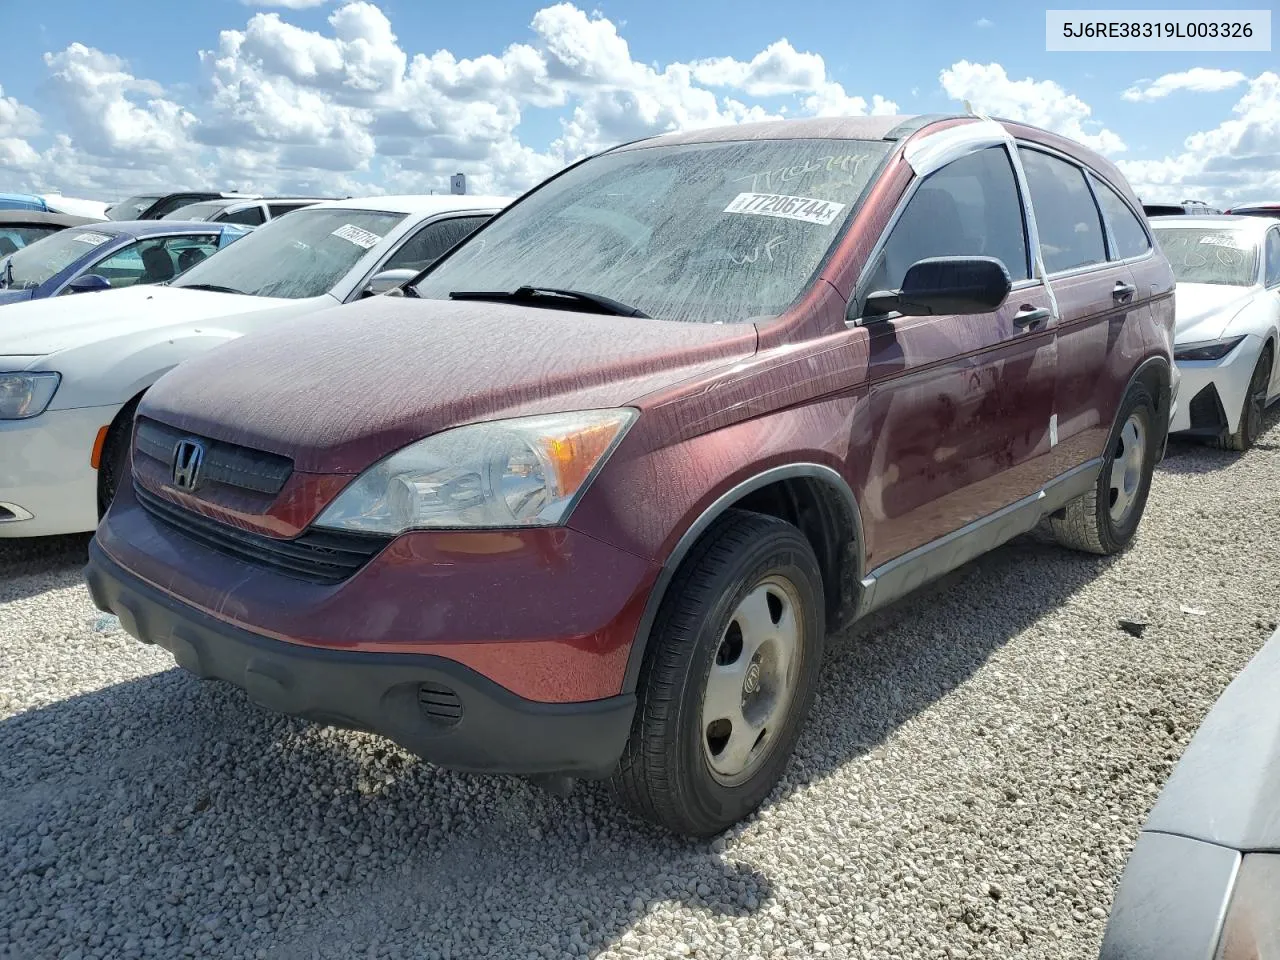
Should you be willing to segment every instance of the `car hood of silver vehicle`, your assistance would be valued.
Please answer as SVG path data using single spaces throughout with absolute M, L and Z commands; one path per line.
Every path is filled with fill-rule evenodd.
M 1220 284 L 1179 282 L 1175 291 L 1176 315 L 1176 340 L 1179 344 L 1212 341 L 1222 337 L 1228 325 L 1238 312 L 1249 304 L 1257 294 L 1259 287 L 1239 287 Z

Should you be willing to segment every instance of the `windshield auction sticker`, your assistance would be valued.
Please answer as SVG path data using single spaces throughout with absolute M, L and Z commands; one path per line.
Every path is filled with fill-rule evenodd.
M 82 232 L 73 237 L 74 240 L 80 242 L 96 246 L 111 240 L 110 236 L 95 232 Z
M 332 235 L 341 238 L 365 249 L 369 249 L 376 245 L 383 238 L 375 234 L 351 224 L 347 224 L 331 232 Z
M 789 219 L 825 226 L 830 225 L 844 208 L 846 204 L 805 197 L 754 193 L 739 193 L 722 212 L 766 216 Z

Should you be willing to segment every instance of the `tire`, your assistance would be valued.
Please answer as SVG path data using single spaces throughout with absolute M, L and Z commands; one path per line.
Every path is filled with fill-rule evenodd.
M 1097 483 L 1093 489 L 1071 501 L 1060 512 L 1049 519 L 1049 530 L 1057 541 L 1068 548 L 1101 555 L 1111 555 L 1124 550 L 1133 539 L 1145 508 L 1160 442 L 1155 435 L 1156 414 L 1153 399 L 1144 385 L 1136 383 L 1131 386 L 1122 403 L 1112 431 Z M 1113 508 L 1123 497 L 1125 504 L 1117 517 Z M 1117 467 L 1122 471 L 1119 477 L 1114 474 Z
M 111 504 L 120 481 L 128 476 L 130 444 L 132 437 L 134 415 L 141 398 L 135 397 L 123 406 L 109 427 L 99 462 L 98 493 L 98 515 L 100 519 L 105 515 Z
M 822 658 L 825 630 L 822 578 L 813 548 L 797 528 L 774 517 L 730 509 L 707 530 L 678 570 L 659 608 L 638 682 L 638 704 L 630 735 L 611 782 L 615 795 L 632 813 L 681 835 L 706 836 L 720 832 L 758 808 L 780 778 L 811 706 Z M 734 723 L 715 713 L 737 716 Z
M 1261 432 L 1263 416 L 1266 406 L 1267 393 L 1271 376 L 1273 359 L 1272 346 L 1266 343 L 1254 368 L 1243 403 L 1237 430 L 1218 439 L 1214 444 L 1221 449 L 1244 452 L 1253 446 Z

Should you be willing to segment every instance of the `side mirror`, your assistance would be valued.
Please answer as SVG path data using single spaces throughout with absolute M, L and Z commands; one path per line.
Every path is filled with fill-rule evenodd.
M 901 289 L 896 291 L 875 291 L 867 296 L 863 314 L 868 318 L 893 311 L 909 316 L 986 313 L 996 310 L 1006 299 L 1011 289 L 1011 277 L 1001 260 L 990 257 L 935 257 L 917 261 L 907 270 Z
M 362 292 L 362 296 L 367 297 L 386 293 L 399 288 L 417 275 L 419 271 L 409 268 L 397 268 L 382 271 L 376 274 L 371 278 Z
M 68 293 L 78 293 L 93 292 L 112 288 L 109 281 L 105 277 L 95 274 L 86 274 L 75 278 L 69 282 L 66 289 Z

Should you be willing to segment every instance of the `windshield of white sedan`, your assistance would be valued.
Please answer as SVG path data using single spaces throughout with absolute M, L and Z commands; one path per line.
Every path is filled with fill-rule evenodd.
M 259 296 L 298 299 L 316 297 L 328 293 L 361 259 L 404 219 L 405 214 L 347 209 L 304 209 L 285 217 L 272 220 L 222 251 L 191 268 L 171 284 L 175 287 L 192 287 Z
M 1153 229 L 1158 243 L 1169 261 L 1177 282 L 1248 286 L 1258 283 L 1256 243 L 1250 236 L 1238 231 L 1205 228 L 1157 227 Z
M 30 289 L 40 285 L 98 247 L 115 239 L 114 236 L 85 227 L 68 229 L 39 240 L 15 252 L 0 261 L 0 285 L 12 289 Z
M 522 288 L 575 291 L 609 299 L 653 318 L 699 322 L 736 322 L 777 315 L 787 309 L 806 288 L 854 210 L 860 196 L 890 144 L 880 141 L 815 140 L 740 141 L 631 149 L 596 157 L 556 178 L 478 232 L 415 287 L 419 297 L 444 299 L 455 293 L 512 292 Z M 550 296 L 536 304 L 575 308 L 573 298 Z

